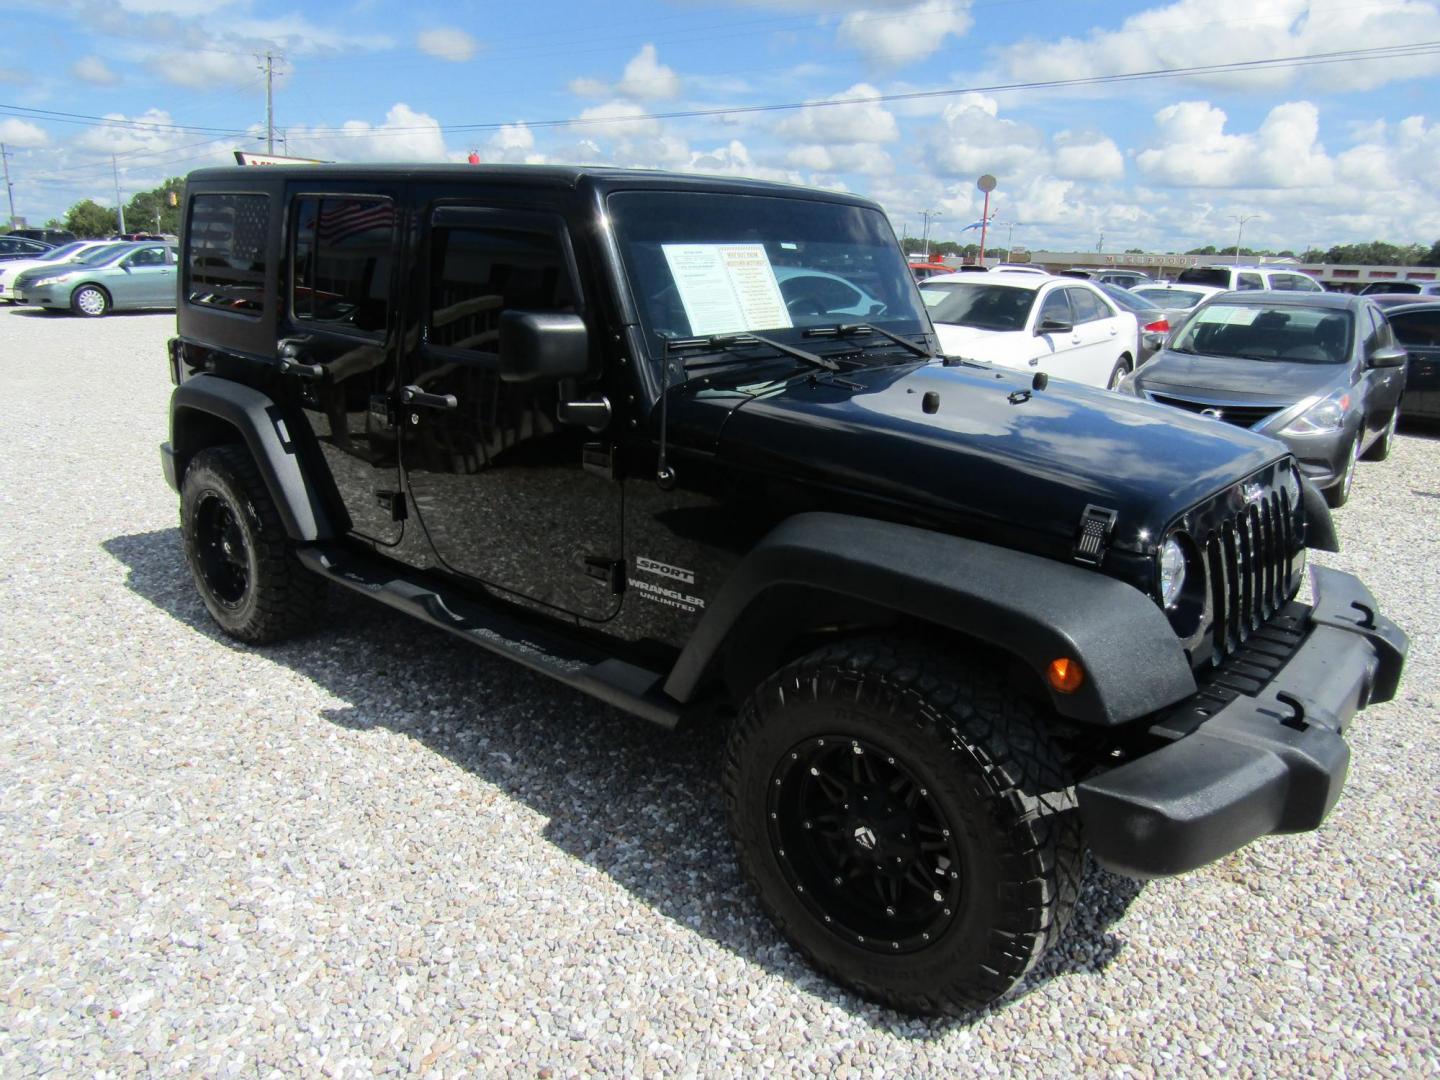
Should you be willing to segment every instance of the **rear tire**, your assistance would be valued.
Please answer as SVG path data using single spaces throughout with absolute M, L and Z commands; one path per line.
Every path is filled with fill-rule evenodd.
M 84 285 L 74 291 L 71 297 L 70 306 L 72 313 L 82 317 L 101 317 L 109 312 L 111 305 L 110 295 L 102 288 L 95 285 Z
M 743 707 L 727 742 L 723 783 L 740 864 L 767 914 L 814 967 L 868 997 L 909 1013 L 948 1014 L 980 1008 L 1008 993 L 1058 938 L 1073 912 L 1083 865 L 1083 842 L 1068 769 L 1045 728 L 1042 711 L 982 662 L 956 659 L 919 644 L 864 638 L 838 643 L 801 658 L 768 678 Z
M 1382 461 L 1388 458 L 1393 447 L 1393 441 L 1399 418 L 1398 406 L 1391 414 L 1386 426 L 1380 435 L 1368 449 L 1363 456 L 1366 461 Z
M 282 641 L 310 627 L 323 602 L 324 581 L 304 568 L 294 554 L 275 505 L 249 454 L 237 445 L 223 445 L 203 450 L 192 459 L 183 478 L 181 500 L 181 529 L 186 559 L 201 597 L 214 620 L 228 635 L 254 645 Z

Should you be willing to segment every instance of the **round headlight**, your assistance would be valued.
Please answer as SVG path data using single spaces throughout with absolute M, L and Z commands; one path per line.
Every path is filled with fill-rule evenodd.
M 1179 598 L 1184 584 L 1186 570 L 1184 552 L 1176 539 L 1172 537 L 1166 541 L 1162 548 L 1160 558 L 1160 584 L 1162 603 L 1167 609 L 1173 607 Z

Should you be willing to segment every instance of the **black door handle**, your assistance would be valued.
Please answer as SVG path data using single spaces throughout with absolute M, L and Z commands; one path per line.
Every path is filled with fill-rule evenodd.
M 451 394 L 434 394 L 423 391 L 418 386 L 404 386 L 401 391 L 401 403 L 448 410 L 457 408 L 458 402 L 455 396 Z

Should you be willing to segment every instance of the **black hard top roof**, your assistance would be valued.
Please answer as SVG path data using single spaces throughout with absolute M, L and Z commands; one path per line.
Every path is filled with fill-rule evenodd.
M 1284 290 L 1236 290 L 1217 294 L 1211 298 L 1211 302 L 1223 301 L 1248 305 L 1315 307 L 1336 310 L 1351 310 L 1361 308 L 1371 297 L 1362 297 L 1357 294 Z
M 570 189 L 589 184 L 604 190 L 635 189 L 720 192 L 798 197 L 878 209 L 876 203 L 854 194 L 738 177 L 594 166 L 429 164 L 375 164 L 331 163 L 266 166 L 232 166 L 201 169 L 189 173 L 187 183 L 247 184 L 267 178 L 343 181 L 393 182 L 518 184 Z

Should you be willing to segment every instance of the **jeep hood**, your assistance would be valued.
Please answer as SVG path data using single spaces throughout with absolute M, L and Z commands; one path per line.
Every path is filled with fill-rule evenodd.
M 1186 509 L 1287 453 L 1283 445 L 1259 435 L 1126 396 L 1053 379 L 1046 389 L 1032 391 L 1030 375 L 1000 369 L 930 363 L 791 379 L 734 407 L 720 429 L 715 452 L 734 464 L 809 485 L 845 491 L 980 536 L 1012 536 L 1019 532 L 1048 534 L 1047 547 L 1071 544 L 1087 504 L 1114 510 L 1118 516 L 1111 546 L 1137 552 L 1152 551 L 1158 534 Z

